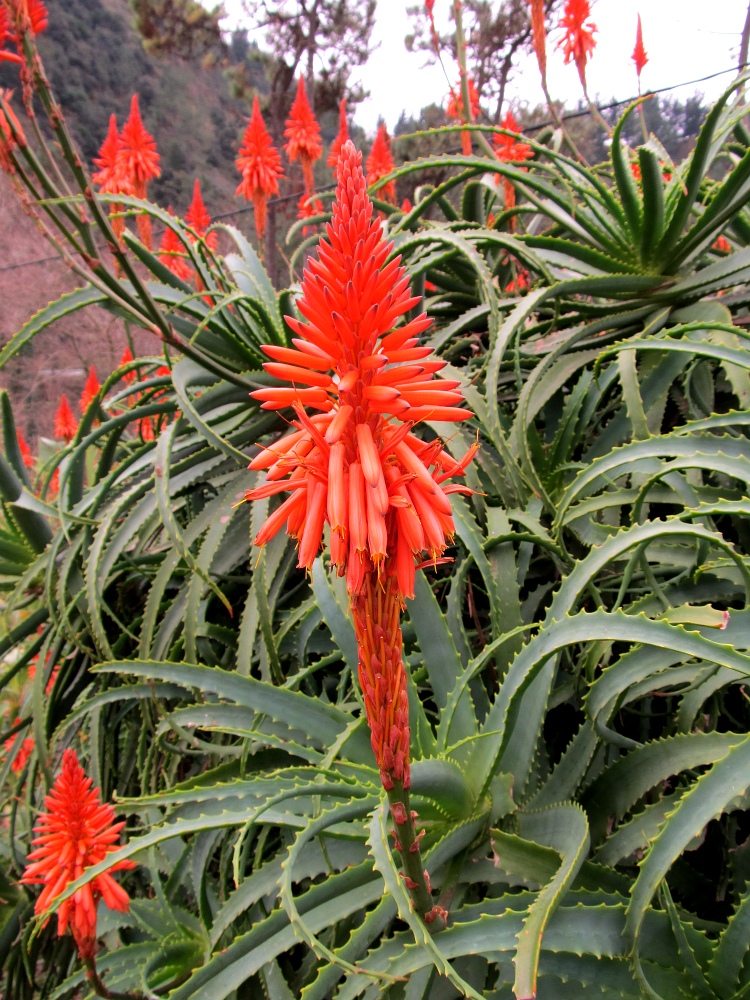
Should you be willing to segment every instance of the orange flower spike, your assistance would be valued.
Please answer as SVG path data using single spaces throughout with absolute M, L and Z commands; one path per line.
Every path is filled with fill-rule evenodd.
M 98 154 L 94 159 L 94 165 L 100 169 L 92 175 L 92 182 L 99 185 L 102 193 L 117 195 L 118 194 L 133 195 L 133 188 L 131 182 L 122 172 L 122 161 L 119 155 L 123 144 L 117 128 L 116 117 L 113 113 L 110 117 L 108 132 Z M 125 218 L 120 214 L 121 206 L 115 203 L 110 206 L 111 225 L 116 236 L 121 237 L 125 227 Z
M 385 124 L 381 122 L 366 163 L 366 169 L 368 185 L 371 186 L 394 169 L 395 165 L 391 155 L 390 140 Z M 395 181 L 391 181 L 378 189 L 375 196 L 380 199 L 395 204 L 396 190 Z
M 120 136 L 121 143 L 118 155 L 118 166 L 121 174 L 129 180 L 132 185 L 135 197 L 145 198 L 147 184 L 152 179 L 158 178 L 161 174 L 159 163 L 160 158 L 156 148 L 155 141 L 143 124 L 140 112 L 138 95 L 134 94 L 131 100 L 130 113 Z
M 27 866 L 21 881 L 24 885 L 40 885 L 44 887 L 35 904 L 35 914 L 41 914 L 88 868 L 99 863 L 115 850 L 124 822 L 115 823 L 114 809 L 110 804 L 101 802 L 100 794 L 80 766 L 74 749 L 66 749 L 63 756 L 62 769 L 44 803 L 44 808 L 35 827 L 34 850 L 29 854 Z M 70 928 L 82 959 L 92 959 L 96 950 L 96 909 L 99 899 L 103 899 L 109 909 L 126 912 L 129 906 L 129 898 L 125 890 L 113 880 L 111 872 L 135 868 L 133 862 L 126 860 L 112 865 L 110 870 L 97 876 L 61 903 L 57 911 L 59 937 Z
M 54 420 L 54 435 L 56 439 L 63 439 L 67 445 L 75 436 L 78 429 L 78 423 L 71 409 L 66 395 L 63 393 Z
M 424 365 L 411 364 L 409 350 L 430 322 L 423 314 L 396 328 L 395 323 L 420 300 L 412 296 L 399 257 L 386 264 L 390 251 L 366 191 L 360 155 L 349 141 L 342 148 L 333 218 L 318 246 L 318 260 L 310 259 L 302 278 L 302 294 L 297 303 L 304 320 L 286 317 L 294 333 L 296 350 L 270 345 L 264 350 L 274 360 L 265 364 L 266 371 L 292 385 L 259 389 L 252 394 L 267 410 L 296 405 L 295 432 L 254 458 L 250 468 L 269 469 L 268 482 L 276 482 L 298 469 L 308 481 L 308 504 L 314 504 L 317 483 L 328 484 L 329 495 L 323 508 L 315 506 L 314 513 L 324 510 L 338 535 L 352 543 L 348 550 L 337 544 L 337 563 L 353 594 L 364 565 L 382 565 L 397 552 L 398 522 L 390 503 L 387 469 L 392 466 L 411 479 L 415 473 L 404 465 L 394 433 L 402 422 L 425 419 L 462 420 L 472 415 L 457 405 L 462 401 L 455 384 L 435 377 L 443 364 L 428 362 L 429 348 L 416 350 Z M 427 501 L 449 518 L 450 505 L 426 465 L 415 457 Z M 299 551 L 300 566 L 310 567 L 322 542 L 322 521 L 305 524 L 305 547 Z M 323 412 L 310 418 L 301 407 L 304 403 Z M 262 488 L 248 493 L 248 499 L 260 499 Z M 271 537 L 263 529 L 257 542 Z M 446 538 L 441 535 L 439 550 L 445 548 Z M 277 531 L 285 521 L 273 521 Z
M 214 231 L 206 233 L 211 223 L 211 217 L 206 208 L 201 192 L 199 179 L 197 177 L 194 183 L 193 198 L 185 218 L 186 223 L 193 228 L 199 237 L 203 238 L 210 250 L 216 251 L 218 243 L 218 234 Z
M 346 110 L 346 98 L 341 99 L 339 109 L 339 130 L 331 145 L 327 159 L 327 166 L 335 170 L 337 165 L 340 152 L 342 146 L 349 138 L 349 134 Z
M 532 42 L 543 83 L 546 83 L 546 30 L 545 21 L 544 0 L 527 0 L 531 8 L 531 16 Z
M 309 104 L 303 76 L 300 76 L 295 98 L 292 104 L 289 117 L 285 124 L 284 136 L 288 140 L 284 147 L 291 163 L 299 159 L 302 167 L 305 187 L 309 196 L 314 188 L 313 165 L 322 155 L 322 144 L 320 134 L 320 127 Z
M 118 168 L 118 156 L 122 145 L 116 122 L 116 117 L 113 113 L 110 117 L 108 131 L 97 156 L 93 161 L 98 170 L 91 175 L 92 182 L 100 186 L 101 190 L 106 193 L 132 193 L 129 182 L 122 176 Z
M 120 360 L 119 367 L 122 367 L 134 361 L 134 357 L 129 346 L 125 348 Z M 138 372 L 134 369 L 128 372 L 123 376 L 123 380 L 127 383 L 134 381 L 138 378 Z
M 323 213 L 324 209 L 322 201 L 319 199 L 309 197 L 307 193 L 303 193 L 298 203 L 298 219 L 305 219 L 312 218 Z M 308 232 L 312 227 L 304 226 L 302 230 L 303 236 L 306 236 Z
M 266 211 L 266 202 L 268 197 L 279 193 L 278 179 L 284 175 L 279 152 L 274 146 L 262 117 L 257 94 L 253 102 L 252 114 L 244 135 L 243 141 L 236 159 L 236 166 L 243 176 L 236 193 L 254 204 L 255 224 L 258 239 L 262 240 L 265 233 Z
M 185 248 L 178 235 L 168 226 L 164 232 L 159 250 L 159 259 L 173 274 L 185 283 L 189 283 L 193 276 L 193 270 L 185 261 Z
M 463 120 L 463 99 L 460 81 L 450 93 L 446 110 L 447 117 L 457 120 Z M 473 80 L 469 79 L 468 84 L 471 115 L 473 119 L 478 115 L 480 108 L 479 99 L 479 95 Z
M 447 117 L 460 121 L 464 121 L 464 111 L 463 98 L 460 80 L 450 93 L 446 113 Z M 468 83 L 470 110 L 470 121 L 475 120 L 480 110 L 479 95 L 473 80 L 469 79 Z M 469 132 L 463 131 L 461 135 L 463 155 L 471 155 L 472 151 L 471 136 Z
M 98 393 L 101 387 L 97 376 L 95 367 L 92 365 L 89 370 L 88 376 L 80 399 L 80 406 L 82 413 L 86 412 L 91 403 Z
M 565 32 L 558 44 L 557 48 L 562 48 L 564 53 L 564 61 L 566 65 L 573 61 L 576 66 L 582 86 L 586 92 L 585 68 L 592 55 L 596 45 L 595 35 L 598 27 L 590 20 L 591 13 L 589 0 L 567 0 L 558 26 Z
M 22 771 L 35 747 L 34 738 L 29 736 L 24 739 L 19 748 L 11 764 L 11 770 L 17 774 Z M 4 748 L 8 753 L 12 750 L 17 738 L 17 734 L 8 738 L 4 743 Z M 13 723 L 13 727 L 17 726 L 21 721 L 20 717 L 16 717 Z M 29 675 L 30 680 L 32 675 L 30 670 Z
M 520 163 L 534 155 L 532 147 L 527 143 L 519 142 L 517 136 L 496 133 L 493 138 L 496 154 L 501 162 Z M 516 204 L 515 189 L 511 180 L 503 177 L 503 184 L 506 209 L 512 209 Z M 519 132 L 520 128 L 518 123 L 510 110 L 504 116 L 500 126 L 510 132 Z M 516 219 L 511 219 L 513 224 Z M 514 226 L 511 224 L 511 232 Z
M 117 158 L 116 170 L 131 184 L 134 197 L 145 199 L 148 181 L 161 175 L 159 164 L 160 158 L 153 138 L 143 125 L 138 102 L 138 95 L 134 94 L 131 100 L 130 114 L 123 128 L 120 138 L 121 143 Z M 149 250 L 152 246 L 151 222 L 148 215 L 140 214 L 137 220 L 140 238 Z
M 643 41 L 642 26 L 640 14 L 638 14 L 637 19 L 636 41 L 633 53 L 631 57 L 635 64 L 639 81 L 642 70 L 648 62 L 648 58 Z
M 35 460 L 30 448 L 23 435 L 19 429 L 17 432 L 17 440 L 20 453 L 25 467 L 30 468 L 34 467 Z

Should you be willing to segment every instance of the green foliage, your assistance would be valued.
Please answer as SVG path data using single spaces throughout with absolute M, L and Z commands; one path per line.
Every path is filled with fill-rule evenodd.
M 273 998 L 586 997 L 740 998 L 750 991 L 748 873 L 750 595 L 750 357 L 745 326 L 750 257 L 745 246 L 714 247 L 748 202 L 748 154 L 725 153 L 742 110 L 726 95 L 709 115 L 693 154 L 665 181 L 653 142 L 633 153 L 616 133 L 609 166 L 589 171 L 539 143 L 526 170 L 476 157 L 444 156 L 409 163 L 395 173 L 405 179 L 439 168 L 443 178 L 419 188 L 408 214 L 381 203 L 388 231 L 433 319 L 430 342 L 462 383 L 475 419 L 455 430 L 446 447 L 461 456 L 476 435 L 481 447 L 467 478 L 474 496 L 453 496 L 456 538 L 453 562 L 421 570 L 403 620 L 413 758 L 413 802 L 425 830 L 424 859 L 449 925 L 433 935 L 413 913 L 387 832 L 387 810 L 356 685 L 356 647 L 344 591 L 323 557 L 306 577 L 285 534 L 255 552 L 249 542 L 276 500 L 240 503 L 257 478 L 247 458 L 285 430 L 281 416 L 260 411 L 247 392 L 270 381 L 261 368 L 263 343 L 287 344 L 294 289 L 276 294 L 253 248 L 232 228 L 233 253 L 218 258 L 180 222 L 153 206 L 146 210 L 177 233 L 201 282 L 196 294 L 129 234 L 126 243 L 150 278 L 77 293 L 36 316 L 5 349 L 6 357 L 59 315 L 103 298 L 112 311 L 138 310 L 171 339 L 169 357 L 139 358 L 105 384 L 73 440 L 29 483 L 16 449 L 10 406 L 2 400 L 6 460 L 0 467 L 5 524 L 0 540 L 7 630 L 0 685 L 18 712 L 0 775 L 6 798 L 0 946 L 9 997 L 90 995 L 67 940 L 31 917 L 32 893 L 15 888 L 37 812 L 64 745 L 79 746 L 96 783 L 128 820 L 123 846 L 66 890 L 61 900 L 115 860 L 133 858 L 138 867 L 121 876 L 134 900 L 129 915 L 100 911 L 100 973 L 111 989 L 207 1000 L 262 995 Z M 516 184 L 519 205 L 505 212 L 496 175 Z M 10 770 L 29 734 L 35 746 L 19 771 Z M 60 492 L 40 495 L 55 466 Z M 34 681 L 24 685 L 27 662 L 39 655 Z M 145 204 L 120 198 L 129 212 Z

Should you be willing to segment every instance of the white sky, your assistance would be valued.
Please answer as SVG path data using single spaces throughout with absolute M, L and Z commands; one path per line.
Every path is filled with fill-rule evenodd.
M 736 63 L 741 32 L 747 8 L 746 0 L 592 0 L 592 16 L 598 27 L 597 48 L 587 70 L 590 94 L 604 102 L 632 97 L 637 91 L 635 68 L 630 58 L 635 43 L 636 17 L 640 10 L 644 41 L 649 60 L 642 74 L 643 89 L 657 89 L 727 69 Z M 391 131 L 403 110 L 410 114 L 433 102 L 443 103 L 448 88 L 440 66 L 426 66 L 425 53 L 408 54 L 403 43 L 410 26 L 405 7 L 417 0 L 378 0 L 373 42 L 380 43 L 365 65 L 355 74 L 372 96 L 356 108 L 355 120 L 369 132 L 373 132 L 381 115 Z M 551 32 L 552 44 L 548 44 L 548 83 L 553 97 L 561 98 L 573 107 L 581 94 L 575 65 L 563 65 L 562 52 L 554 49 L 557 32 Z M 535 60 L 527 59 L 521 63 L 507 91 L 513 107 L 527 102 L 531 107 L 543 101 Z M 721 93 L 733 76 L 729 74 L 672 92 L 683 100 L 698 90 L 711 99 Z M 226 27 L 241 23 L 241 0 L 225 0 Z M 447 26 L 451 0 L 436 0 L 435 8 L 438 24 Z M 457 77 L 457 68 L 444 58 L 448 72 Z

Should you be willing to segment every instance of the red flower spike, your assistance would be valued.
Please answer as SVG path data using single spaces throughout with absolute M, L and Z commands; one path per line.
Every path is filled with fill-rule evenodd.
M 100 186 L 102 193 L 117 195 L 118 194 L 133 195 L 134 191 L 131 182 L 122 172 L 122 161 L 119 156 L 122 145 L 116 122 L 116 117 L 113 113 L 110 117 L 108 132 L 106 137 L 100 148 L 98 156 L 94 158 L 94 165 L 100 169 L 92 175 L 92 182 Z M 110 206 L 111 225 L 116 236 L 121 237 L 125 227 L 125 218 L 120 214 L 121 206 L 115 203 Z
M 493 138 L 496 154 L 501 161 L 511 163 L 520 163 L 534 156 L 532 148 L 529 144 L 518 141 L 519 137 L 496 133 Z M 506 210 L 512 209 L 516 204 L 515 191 L 512 181 L 507 178 L 503 178 L 504 197 Z M 501 127 L 511 132 L 519 132 L 520 128 L 518 123 L 509 109 L 501 123 Z M 514 219 L 511 219 L 511 230 L 513 230 Z
M 450 92 L 446 113 L 447 117 L 460 121 L 464 121 L 464 109 L 462 89 L 460 80 L 455 89 Z M 473 80 L 469 79 L 468 83 L 470 110 L 470 120 L 474 121 L 479 113 L 480 108 L 479 101 L 479 95 Z M 471 155 L 472 151 L 471 136 L 469 132 L 465 131 L 461 133 L 463 155 Z
M 146 188 L 149 180 L 160 177 L 159 156 L 154 139 L 144 127 L 140 113 L 138 95 L 134 94 L 131 100 L 130 113 L 120 136 L 121 145 L 117 155 L 117 167 L 121 175 L 127 179 L 132 186 L 135 197 L 146 198 Z
M 80 400 L 80 406 L 82 413 L 85 413 L 93 400 L 100 390 L 101 386 L 98 380 L 95 367 L 91 365 L 88 375 Z
M 253 102 L 252 114 L 244 135 L 243 141 L 236 159 L 236 166 L 243 176 L 236 193 L 254 204 L 255 224 L 258 239 L 262 241 L 265 231 L 267 197 L 279 193 L 278 180 L 284 174 L 279 153 L 273 144 L 262 117 L 257 94 Z
M 395 167 L 390 148 L 390 139 L 385 124 L 381 122 L 366 163 L 366 170 L 368 186 L 371 186 L 383 177 L 389 174 Z M 395 203 L 396 191 L 395 181 L 391 181 L 378 189 L 375 196 L 388 202 Z
M 11 770 L 16 774 L 22 771 L 35 747 L 34 740 L 32 737 L 26 737 L 19 748 L 11 764 Z M 17 735 L 8 738 L 4 743 L 4 747 L 7 752 L 11 751 L 16 741 Z M 22 721 L 17 716 L 13 723 L 13 727 Z
M 35 905 L 35 914 L 43 913 L 62 892 L 88 868 L 104 860 L 116 848 L 123 822 L 114 823 L 115 813 L 111 804 L 101 802 L 100 794 L 80 766 L 74 749 L 64 751 L 61 771 L 45 801 L 45 807 L 35 827 L 34 849 L 29 855 L 26 869 L 21 882 L 27 885 L 44 885 Z M 110 870 L 99 875 L 61 903 L 57 911 L 59 937 L 70 928 L 82 959 L 93 958 L 96 948 L 96 910 L 99 899 L 103 898 L 108 908 L 123 912 L 128 910 L 129 898 L 125 890 L 113 880 L 111 872 L 134 868 L 133 862 L 126 860 L 112 865 Z
M 349 134 L 346 110 L 346 98 L 342 98 L 339 109 L 339 130 L 331 145 L 327 159 L 327 166 L 335 170 L 337 165 L 340 152 L 342 146 L 349 138 Z
M 116 125 L 116 117 L 113 113 L 110 117 L 108 132 L 106 137 L 100 148 L 98 156 L 94 158 L 94 165 L 100 169 L 92 175 L 92 181 L 100 187 L 103 193 L 114 194 L 133 194 L 133 188 L 129 180 L 122 172 L 123 161 L 118 159 L 122 146 L 122 142 Z
M 637 15 L 637 24 L 636 41 L 633 53 L 631 57 L 635 64 L 639 80 L 642 71 L 648 61 L 648 57 L 643 43 L 642 26 L 640 14 Z
M 320 199 L 308 197 L 307 193 L 303 193 L 298 203 L 298 219 L 306 219 L 314 217 L 323 213 L 324 209 L 322 201 Z M 302 232 L 304 237 L 312 227 L 304 226 Z
M 199 178 L 196 178 L 194 183 L 193 198 L 185 218 L 186 223 L 193 228 L 199 237 L 203 238 L 210 250 L 215 251 L 218 245 L 218 234 L 214 231 L 206 233 L 211 223 L 211 217 L 207 210 L 201 194 Z
M 134 361 L 134 357 L 129 346 L 125 348 L 120 360 L 119 367 L 124 366 Z M 137 380 L 138 376 L 137 370 L 133 369 L 123 375 L 123 380 L 127 383 Z
M 186 263 L 185 248 L 180 238 L 174 230 L 167 226 L 164 232 L 159 250 L 159 259 L 174 274 L 182 281 L 188 283 L 193 279 L 193 269 Z
M 414 349 L 418 336 L 431 324 L 424 313 L 397 326 L 417 303 L 398 257 L 387 263 L 391 251 L 367 193 L 360 155 L 348 140 L 340 153 L 332 220 L 318 246 L 318 259 L 308 258 L 297 304 L 303 320 L 286 316 L 296 349 L 268 345 L 266 371 L 289 385 L 256 390 L 252 394 L 266 410 L 295 406 L 294 432 L 259 453 L 249 468 L 267 470 L 266 482 L 245 495 L 251 501 L 289 490 L 290 495 L 265 521 L 254 543 L 264 545 L 286 524 L 287 532 L 299 541 L 298 564 L 310 569 L 322 546 L 325 522 L 330 525 L 330 558 L 338 573 L 347 580 L 359 650 L 359 673 L 375 755 L 385 789 L 409 784 L 409 724 L 399 616 L 404 598 L 413 597 L 416 565 L 426 552 L 432 560 L 439 558 L 455 531 L 445 480 L 463 474 L 474 453 L 473 449 L 460 463 L 446 455 L 440 442 L 427 445 L 409 432 L 420 419 L 458 421 L 470 416 L 454 383 L 434 377 L 443 366 L 427 348 Z M 304 404 L 320 412 L 308 415 Z
M 546 83 L 546 30 L 545 21 L 544 0 L 527 0 L 531 8 L 531 16 L 532 42 L 543 83 Z
M 730 253 L 732 249 L 731 245 L 724 235 L 719 235 L 712 245 L 712 249 L 724 254 Z
M 17 440 L 20 453 L 25 467 L 30 468 L 34 467 L 35 460 L 30 448 L 23 435 L 19 430 L 17 433 Z
M 595 34 L 598 28 L 590 19 L 591 12 L 589 0 L 566 0 L 565 6 L 559 25 L 564 34 L 556 47 L 564 49 L 564 61 L 566 65 L 573 61 L 576 66 L 582 86 L 586 92 L 585 68 L 592 55 L 596 45 Z
M 450 93 L 446 110 L 447 117 L 457 120 L 463 120 L 464 114 L 463 98 L 460 81 L 456 85 L 455 89 Z M 469 79 L 468 83 L 470 107 L 471 115 L 472 119 L 476 118 L 480 110 L 479 95 L 473 80 Z
M 310 106 L 306 92 L 304 78 L 300 75 L 296 95 L 291 108 L 289 117 L 285 124 L 284 136 L 288 140 L 284 147 L 291 163 L 299 159 L 302 167 L 306 191 L 310 195 L 314 189 L 313 164 L 321 157 L 322 149 L 319 125 Z
M 56 439 L 63 439 L 67 445 L 75 436 L 78 429 L 78 423 L 71 409 L 66 395 L 63 393 L 54 420 L 54 435 Z
M 439 53 L 440 47 L 440 40 L 437 31 L 434 18 L 434 6 L 435 0 L 425 0 L 425 9 L 429 19 L 431 38 L 433 47 L 436 53 Z

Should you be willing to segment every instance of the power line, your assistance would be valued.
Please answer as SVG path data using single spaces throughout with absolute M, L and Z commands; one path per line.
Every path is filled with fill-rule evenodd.
M 644 96 L 654 95 L 697 84 L 731 73 L 736 73 L 747 67 L 750 63 L 746 63 L 741 66 L 729 68 L 677 84 L 651 90 Z M 59 259 L 59 255 L 55 254 L 42 258 L 1 266 L 0 273 L 51 262 Z M 300 191 L 295 193 L 269 199 L 266 205 L 271 206 L 282 204 L 301 197 L 306 192 Z M 630 98 L 611 102 L 604 105 L 597 105 L 597 110 L 601 112 L 632 103 L 638 99 L 637 95 Z M 250 205 L 242 208 L 214 215 L 214 221 L 238 216 L 252 210 Z M 591 109 L 587 107 L 561 116 L 562 121 L 574 120 L 592 114 Z M 554 126 L 555 122 L 551 120 L 526 126 L 523 130 L 527 133 Z M 331 185 L 320 189 L 317 193 L 323 193 L 333 190 L 335 186 Z M 155 234 L 158 237 L 163 235 L 163 230 Z M 98 249 L 106 249 L 106 245 L 100 245 Z M 446 152 L 461 151 L 458 146 L 456 150 Z M 398 140 L 400 136 L 395 136 L 394 141 Z

